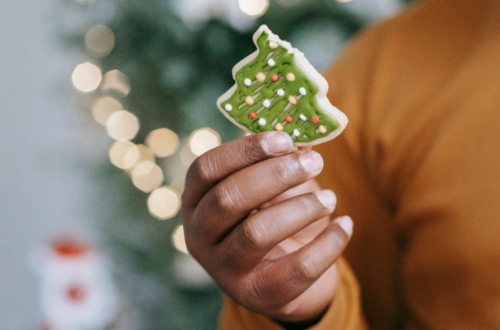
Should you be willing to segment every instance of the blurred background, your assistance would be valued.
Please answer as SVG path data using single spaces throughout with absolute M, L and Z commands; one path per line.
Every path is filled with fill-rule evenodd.
M 187 253 L 184 242 L 182 220 L 178 214 L 186 169 L 196 157 L 224 142 L 242 136 L 241 132 L 220 114 L 215 104 L 216 99 L 232 85 L 231 68 L 240 60 L 255 50 L 251 37 L 259 24 L 265 23 L 276 33 L 303 51 L 317 70 L 325 70 L 350 38 L 365 25 L 396 13 L 406 2 L 401 0 L 151 0 L 146 2 L 130 0 L 55 0 L 37 1 L 20 0 L 0 3 L 0 100 L 2 115 L 0 119 L 0 143 L 2 152 L 0 170 L 0 329 L 89 330 L 112 329 L 215 329 L 222 296 L 209 277 Z

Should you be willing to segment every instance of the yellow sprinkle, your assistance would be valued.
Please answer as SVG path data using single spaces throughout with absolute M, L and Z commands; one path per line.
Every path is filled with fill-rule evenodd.
M 292 73 L 288 73 L 287 76 L 287 80 L 290 81 L 295 81 L 295 75 Z
M 327 127 L 324 125 L 320 125 L 319 127 L 319 131 L 321 134 L 325 134 L 327 131 Z
M 254 100 L 251 96 L 247 96 L 245 100 L 245 101 L 248 105 L 252 105 L 254 104 Z
M 263 82 L 264 81 L 266 76 L 265 75 L 263 72 L 259 72 L 256 76 L 256 78 L 259 82 Z
M 288 98 L 290 104 L 295 105 L 297 102 L 297 100 L 295 96 L 289 96 L 289 100 Z
M 281 123 L 277 123 L 275 127 L 276 130 L 278 131 L 282 131 L 283 129 L 283 125 Z
M 274 49 L 278 48 L 278 43 L 274 42 L 270 42 L 269 47 L 270 45 L 270 48 L 274 50 Z

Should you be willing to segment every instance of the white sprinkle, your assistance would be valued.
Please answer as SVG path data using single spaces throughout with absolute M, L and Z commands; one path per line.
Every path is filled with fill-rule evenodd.
M 266 120 L 264 118 L 260 118 L 258 122 L 258 123 L 260 126 L 264 126 L 266 124 Z
M 299 116 L 301 120 L 306 121 L 307 119 L 307 118 L 304 114 L 300 114 L 300 116 Z
M 299 93 L 302 95 L 306 95 L 307 93 L 305 88 L 303 87 L 299 89 Z
M 250 86 L 252 82 L 249 78 L 247 78 L 244 80 L 244 84 L 247 86 Z
M 298 129 L 294 129 L 293 134 L 295 136 L 299 136 L 300 134 L 299 130 Z
M 225 106 L 225 110 L 229 112 L 233 109 L 232 105 L 230 104 L 226 104 Z
M 274 66 L 275 65 L 275 61 L 273 59 L 269 59 L 268 61 L 268 65 L 270 66 Z
M 266 99 L 267 100 L 264 100 L 263 104 L 265 107 L 269 107 L 271 104 L 270 100 Z
M 277 93 L 279 96 L 283 96 L 285 94 L 283 89 L 279 89 L 277 92 Z

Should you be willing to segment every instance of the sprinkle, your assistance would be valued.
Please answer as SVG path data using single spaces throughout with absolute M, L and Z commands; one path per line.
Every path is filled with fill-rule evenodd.
M 267 100 L 264 100 L 263 104 L 266 108 L 270 106 L 271 104 L 270 100 L 266 99 Z
M 262 82 L 264 81 L 266 76 L 265 75 L 263 72 L 259 72 L 256 76 L 257 81 Z
M 268 61 L 268 65 L 270 66 L 274 66 L 276 64 L 274 60 L 273 59 L 269 59 Z
M 278 43 L 274 42 L 270 42 L 269 45 L 271 49 L 276 49 L 278 47 Z
M 225 110 L 229 112 L 233 109 L 232 105 L 230 104 L 226 104 L 225 106 Z
M 321 125 L 319 128 L 319 132 L 322 134 L 325 134 L 327 131 L 327 127 L 325 125 Z
M 275 129 L 278 131 L 282 131 L 283 129 L 283 125 L 281 123 L 277 123 L 279 124 L 276 124 Z
M 247 96 L 245 99 L 245 101 L 248 105 L 252 105 L 254 104 L 254 100 L 251 96 Z
M 277 93 L 279 96 L 283 96 L 285 93 L 283 89 L 279 89 L 278 91 L 277 89 Z
M 298 129 L 294 129 L 293 134 L 293 135 L 297 137 L 298 135 L 299 137 L 300 133 Z
M 307 118 L 304 114 L 300 114 L 300 116 L 299 116 L 301 120 L 306 121 L 307 119 Z
M 292 73 L 288 73 L 287 76 L 287 80 L 290 81 L 295 81 L 295 75 Z
M 260 126 L 264 126 L 266 124 L 266 120 L 264 118 L 260 118 L 258 122 L 258 123 Z
M 285 119 L 286 122 L 291 123 L 293 119 L 292 116 L 288 115 L 290 116 L 286 116 Z
M 290 97 L 289 95 L 289 100 L 288 98 L 290 104 L 294 105 L 298 102 L 297 101 L 296 97 L 291 95 Z
M 304 96 L 305 94 L 306 96 L 307 92 L 305 88 L 303 87 L 302 87 L 299 89 L 299 93 Z
M 312 117 L 311 120 L 313 124 L 317 124 L 318 123 L 320 119 L 317 117 Z
M 244 83 L 246 86 L 250 86 L 252 83 L 252 81 L 248 78 L 247 77 L 244 81 Z
M 255 119 L 257 115 L 257 113 L 255 112 L 251 112 L 249 116 L 250 116 L 251 119 Z
M 278 75 L 274 74 L 271 76 L 271 80 L 274 82 L 275 82 L 279 79 Z

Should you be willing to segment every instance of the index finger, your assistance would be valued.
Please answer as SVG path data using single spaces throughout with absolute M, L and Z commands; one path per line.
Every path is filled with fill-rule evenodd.
M 194 208 L 206 192 L 214 186 L 220 181 L 232 174 L 246 167 L 269 158 L 287 154 L 291 152 L 293 148 L 293 142 L 291 138 L 287 133 L 281 132 L 266 132 L 249 136 L 223 144 L 217 148 L 211 150 L 197 158 L 190 167 L 186 179 L 186 187 L 183 197 L 183 206 L 190 208 Z

